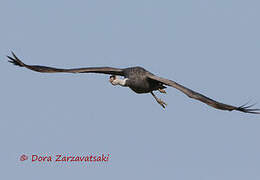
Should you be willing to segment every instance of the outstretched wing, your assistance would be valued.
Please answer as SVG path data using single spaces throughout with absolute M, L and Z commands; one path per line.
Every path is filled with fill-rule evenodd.
M 31 70 L 43 73 L 100 73 L 105 74 L 118 75 L 123 76 L 123 69 L 108 67 L 94 67 L 80 68 L 64 69 L 51 67 L 36 65 L 28 65 L 24 63 L 12 52 L 13 57 L 7 56 L 9 58 L 9 62 L 14 64 L 15 65 L 27 68 Z
M 230 111 L 235 110 L 243 112 L 248 113 L 260 114 L 260 109 L 249 109 L 254 105 L 251 105 L 247 106 L 246 104 L 238 107 L 222 103 L 218 102 L 203 95 L 199 93 L 185 87 L 171 80 L 170 80 L 156 76 L 152 74 L 148 74 L 147 76 L 151 79 L 162 83 L 164 84 L 175 88 L 186 94 L 187 96 L 191 98 L 196 99 L 204 103 L 217 109 Z

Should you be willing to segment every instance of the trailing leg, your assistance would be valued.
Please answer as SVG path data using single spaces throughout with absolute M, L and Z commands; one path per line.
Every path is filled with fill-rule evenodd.
M 167 107 L 167 104 L 160 99 L 156 97 L 154 93 L 152 91 L 151 93 L 152 95 L 159 104 L 160 104 L 164 109 L 166 105 Z

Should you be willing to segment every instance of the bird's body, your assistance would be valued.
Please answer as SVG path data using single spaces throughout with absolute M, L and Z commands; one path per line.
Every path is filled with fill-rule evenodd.
M 165 109 L 166 103 L 156 97 L 153 91 L 158 91 L 164 94 L 166 86 L 170 86 L 175 88 L 187 95 L 189 97 L 200 101 L 208 105 L 217 109 L 230 111 L 235 110 L 243 112 L 248 113 L 260 114 L 260 109 L 251 109 L 252 105 L 248 106 L 244 105 L 240 106 L 234 106 L 218 102 L 201 94 L 183 86 L 171 80 L 156 76 L 143 68 L 138 66 L 136 67 L 123 68 L 103 67 L 94 67 L 80 68 L 64 69 L 45 66 L 33 65 L 28 65 L 24 63 L 12 52 L 13 57 L 7 56 L 10 60 L 8 61 L 18 66 L 24 67 L 31 70 L 43 73 L 96 73 L 109 74 L 111 75 L 109 80 L 112 85 L 118 85 L 128 87 L 138 94 L 145 93 L 151 93 L 158 103 Z M 124 76 L 124 80 L 119 78 L 116 76 Z
M 131 67 L 123 69 L 123 73 L 125 78 L 127 78 L 126 82 L 126 86 L 133 90 L 134 92 L 139 93 L 149 93 L 155 90 L 167 88 L 160 83 L 160 82 L 152 80 L 148 78 L 148 75 L 153 75 L 153 74 L 141 67 L 137 66 L 138 67 Z

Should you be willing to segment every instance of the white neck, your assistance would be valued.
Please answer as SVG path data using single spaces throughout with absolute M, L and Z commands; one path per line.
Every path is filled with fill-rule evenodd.
M 117 78 L 111 83 L 114 85 L 126 86 L 126 80 L 128 80 L 128 78 L 123 79 Z

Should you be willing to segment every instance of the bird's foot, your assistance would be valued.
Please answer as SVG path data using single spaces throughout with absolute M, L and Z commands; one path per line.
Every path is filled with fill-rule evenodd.
M 157 90 L 161 93 L 165 93 L 166 95 L 166 91 L 163 89 L 159 89 Z
M 168 105 L 163 101 L 160 99 L 158 99 L 157 102 L 164 108 Z

